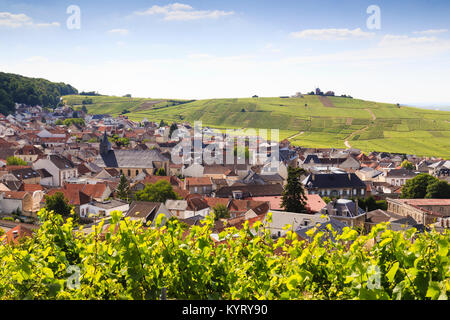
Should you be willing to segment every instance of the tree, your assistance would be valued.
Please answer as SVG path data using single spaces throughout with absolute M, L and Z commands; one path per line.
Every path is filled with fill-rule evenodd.
M 176 129 L 177 131 L 178 127 L 176 123 L 175 122 L 171 124 L 169 131 L 169 137 L 172 137 L 172 134 Z
M 445 181 L 441 181 L 436 181 L 431 183 L 427 186 L 425 198 L 445 199 L 449 199 L 450 197 L 450 184 Z
M 24 166 L 28 165 L 28 163 L 20 158 L 12 156 L 6 158 L 7 165 L 17 165 Z
M 164 168 L 162 167 L 158 169 L 155 174 L 157 176 L 166 176 L 166 173 Z
M 438 179 L 426 173 L 423 173 L 418 175 L 412 179 L 406 181 L 402 188 L 401 198 L 407 198 L 411 199 L 416 198 L 425 198 L 427 191 L 427 186 L 435 182 L 439 180 Z
M 178 200 L 182 198 L 173 190 L 173 188 L 169 182 L 165 180 L 161 180 L 153 184 L 146 184 L 143 190 L 136 192 L 136 200 L 142 201 L 159 202 L 164 202 L 169 199 Z
M 131 192 L 129 183 L 123 173 L 120 178 L 120 179 L 119 183 L 117 187 L 116 196 L 120 199 L 125 200 L 128 202 L 131 197 Z
M 88 111 L 87 107 L 83 104 L 82 108 L 81 109 L 83 112 L 87 114 L 88 112 Z
M 54 212 L 63 216 L 68 216 L 70 215 L 73 208 L 69 203 L 62 192 L 56 192 L 55 194 L 51 196 L 47 195 L 45 197 L 45 208 L 49 211 L 54 211 Z
M 408 160 L 404 160 L 401 165 L 402 168 L 409 170 L 414 170 L 415 168 L 413 164 L 409 161 Z
M 281 205 L 286 211 L 299 213 L 306 212 L 306 198 L 303 186 L 300 180 L 301 176 L 306 173 L 304 169 L 298 168 L 288 167 L 288 176 L 287 183 L 282 194 L 282 201 Z
M 221 204 L 217 204 L 213 209 L 216 221 L 220 219 L 227 218 L 231 217 L 230 216 L 230 213 L 228 208 L 225 205 Z

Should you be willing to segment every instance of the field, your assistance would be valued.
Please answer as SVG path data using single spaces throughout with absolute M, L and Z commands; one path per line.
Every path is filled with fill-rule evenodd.
M 267 128 L 280 129 L 280 139 L 289 138 L 293 144 L 309 147 L 334 147 L 339 148 L 352 147 L 361 149 L 365 152 L 380 151 L 414 154 L 422 156 L 436 156 L 450 159 L 450 112 L 399 106 L 393 104 L 381 103 L 341 97 L 322 97 L 306 95 L 302 98 L 257 98 L 213 99 L 192 101 L 167 99 L 110 97 L 106 96 L 90 97 L 94 102 L 86 106 L 90 113 L 108 113 L 116 116 L 126 109 L 131 112 L 126 114 L 130 119 L 139 121 L 145 118 L 151 121 L 186 121 L 192 123 L 197 120 L 201 120 L 203 125 L 221 129 L 230 128 Z M 65 102 L 77 108 L 81 108 L 83 96 L 64 96 Z

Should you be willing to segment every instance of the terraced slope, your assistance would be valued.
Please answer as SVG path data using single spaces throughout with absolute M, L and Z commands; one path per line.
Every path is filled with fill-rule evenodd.
M 93 97 L 93 105 L 86 105 L 90 113 L 101 113 L 120 114 L 124 108 L 132 112 L 128 114 L 130 119 L 139 120 L 145 118 L 155 121 L 193 121 L 202 120 L 204 125 L 219 128 L 269 128 L 280 129 L 280 139 L 289 138 L 293 144 L 311 147 L 334 147 L 345 148 L 345 140 L 352 147 L 367 151 L 384 151 L 450 158 L 450 112 L 408 107 L 399 107 L 394 104 L 380 103 L 340 97 L 328 97 L 324 99 L 320 97 L 307 95 L 302 98 L 252 98 L 199 100 L 190 102 L 180 100 L 102 97 Z M 81 107 L 80 96 L 65 96 L 65 100 L 76 107 Z

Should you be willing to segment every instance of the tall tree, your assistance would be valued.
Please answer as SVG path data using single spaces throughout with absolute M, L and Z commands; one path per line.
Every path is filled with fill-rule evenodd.
M 288 176 L 287 183 L 282 194 L 282 201 L 281 205 L 286 211 L 299 213 L 306 212 L 306 198 L 304 189 L 302 184 L 300 180 L 301 176 L 306 173 L 304 169 L 298 168 L 288 167 Z
M 120 178 L 119 185 L 118 183 L 116 194 L 117 198 L 128 201 L 131 199 L 131 194 L 130 185 L 124 174 L 122 174 Z
M 172 134 L 176 129 L 177 131 L 178 127 L 176 123 L 175 122 L 171 124 L 169 132 L 169 138 L 173 137 L 172 136 Z
M 445 199 L 449 199 L 450 197 L 450 185 L 448 182 L 444 181 L 438 181 L 440 180 L 431 183 L 427 186 L 425 198 Z
M 218 220 L 224 218 L 228 218 L 230 217 L 230 213 L 228 208 L 225 205 L 221 204 L 217 204 L 213 209 L 215 217 L 214 216 L 215 220 Z
M 401 198 L 407 198 L 411 199 L 416 198 L 425 198 L 427 191 L 427 186 L 435 182 L 439 180 L 438 179 L 426 173 L 423 173 L 418 175 L 412 179 L 406 181 L 402 188 Z
M 55 194 L 51 196 L 47 195 L 45 197 L 45 208 L 49 211 L 54 211 L 54 212 L 63 216 L 69 216 L 71 213 L 72 207 L 67 200 L 62 192 L 56 192 Z

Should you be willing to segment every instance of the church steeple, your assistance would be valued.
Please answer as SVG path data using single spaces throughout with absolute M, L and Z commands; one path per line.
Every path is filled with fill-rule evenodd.
M 104 135 L 100 143 L 100 154 L 102 155 L 106 155 L 112 148 L 111 149 L 111 144 L 108 139 L 107 134 L 105 129 Z

